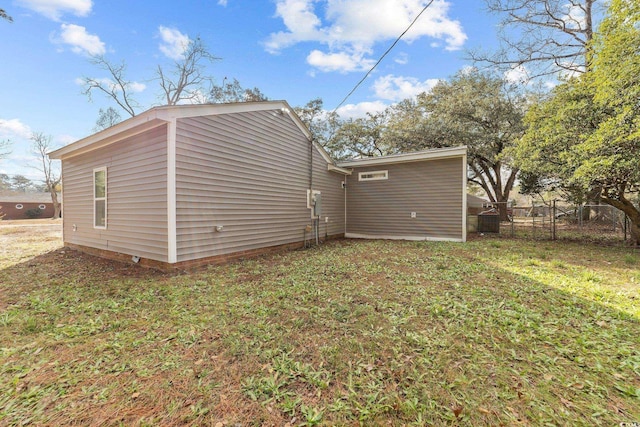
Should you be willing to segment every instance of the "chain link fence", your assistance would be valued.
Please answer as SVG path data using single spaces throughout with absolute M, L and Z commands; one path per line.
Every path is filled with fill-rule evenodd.
M 561 204 L 556 200 L 547 205 L 513 206 L 506 203 L 497 203 L 487 202 L 480 213 L 470 212 L 469 218 L 470 230 L 480 233 L 498 233 L 505 236 L 545 240 L 564 240 L 585 241 L 606 244 L 623 244 L 631 238 L 628 218 L 623 212 L 609 205 L 599 204 L 589 204 L 577 206 L 572 206 Z

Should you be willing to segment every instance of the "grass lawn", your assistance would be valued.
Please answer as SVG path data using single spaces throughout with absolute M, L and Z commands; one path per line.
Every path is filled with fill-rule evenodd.
M 480 237 L 465 244 L 424 242 L 335 241 L 311 250 L 284 253 L 185 273 L 167 274 L 95 258 L 62 248 L 57 227 L 0 227 L 0 425 L 209 425 L 213 426 L 288 425 L 429 425 L 444 426 L 581 425 L 612 426 L 640 420 L 640 253 L 634 249 Z

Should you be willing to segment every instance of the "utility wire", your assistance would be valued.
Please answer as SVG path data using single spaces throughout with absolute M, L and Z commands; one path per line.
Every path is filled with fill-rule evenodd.
M 336 112 L 339 107 L 343 105 L 346 101 L 358 88 L 366 79 L 371 73 L 380 63 L 386 56 L 396 45 L 402 38 L 411 28 L 417 21 L 424 12 L 430 7 L 434 0 L 430 0 L 404 31 L 400 35 L 378 60 L 369 70 L 365 75 L 354 87 L 344 98 L 333 111 L 332 114 Z

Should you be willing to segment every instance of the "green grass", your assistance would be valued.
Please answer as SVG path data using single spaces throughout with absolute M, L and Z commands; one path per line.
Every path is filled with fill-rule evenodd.
M 57 247 L 40 247 L 43 254 L 0 260 L 0 425 L 282 425 L 431 425 L 442 426 L 515 425 L 610 425 L 640 420 L 640 272 L 637 253 L 632 249 L 488 238 L 462 244 L 424 242 L 338 241 L 305 251 L 296 251 L 178 274 L 166 274 L 102 260 Z

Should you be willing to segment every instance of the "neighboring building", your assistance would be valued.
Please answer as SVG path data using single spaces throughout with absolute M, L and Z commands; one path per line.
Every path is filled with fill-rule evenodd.
M 0 194 L 0 217 L 4 220 L 32 219 L 35 218 L 52 218 L 54 214 L 54 209 L 50 193 L 13 193 L 9 194 Z
M 299 246 L 306 240 L 336 237 L 381 237 L 464 241 L 466 237 L 466 147 L 445 149 L 336 164 L 319 145 L 313 142 L 309 131 L 284 100 L 247 103 L 157 107 L 100 132 L 51 153 L 50 157 L 62 160 L 63 186 L 65 205 L 63 233 L 66 245 L 99 255 L 122 259 L 130 257 L 147 265 L 176 267 L 223 261 L 276 248 Z M 384 178 L 377 174 L 381 170 L 387 171 Z
M 467 199 L 468 215 L 477 215 L 491 208 L 493 205 L 488 199 L 477 196 L 471 194 L 467 194 Z

